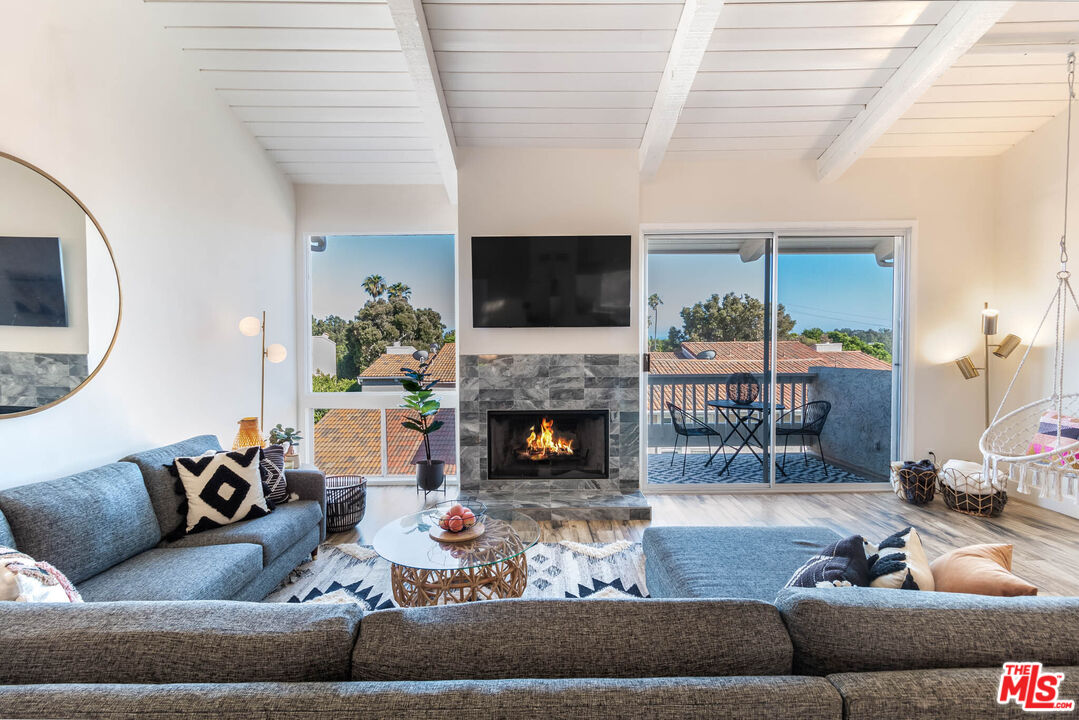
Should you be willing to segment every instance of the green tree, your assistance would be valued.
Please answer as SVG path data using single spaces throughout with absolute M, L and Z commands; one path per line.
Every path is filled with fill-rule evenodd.
M 356 379 L 351 378 L 339 378 L 336 376 L 324 374 L 320 372 L 316 372 L 312 378 L 312 391 L 317 393 L 328 392 L 356 392 L 361 389 Z M 327 413 L 328 409 L 315 409 L 313 413 L 314 423 L 318 423 Z
M 859 351 L 889 363 L 891 363 L 892 359 L 890 348 L 880 342 L 868 343 L 858 338 L 838 330 L 834 330 L 827 333 L 827 337 L 830 342 L 841 343 L 844 350 L 853 351 Z
M 354 378 L 357 373 L 354 360 L 347 348 L 346 335 L 350 323 L 335 315 L 331 315 L 321 320 L 312 317 L 312 337 L 327 335 L 336 345 L 336 376 L 343 378 Z
M 441 341 L 445 328 L 438 312 L 430 308 L 416 309 L 404 298 L 394 298 L 389 300 L 380 299 L 369 301 L 358 312 L 354 321 L 349 325 L 345 340 L 347 351 L 354 360 L 356 367 L 360 372 L 384 352 L 388 346 L 397 341 L 424 349 Z
M 456 334 L 455 330 L 449 330 L 444 333 L 441 341 L 441 345 L 443 345 L 456 342 Z
M 650 309 L 651 315 L 649 322 L 652 329 L 652 342 L 651 340 L 652 349 L 656 350 L 658 327 L 658 307 L 664 303 L 658 294 L 652 293 L 648 299 L 648 305 Z
M 389 286 L 386 291 L 389 298 L 392 299 L 396 298 L 411 299 L 411 289 L 407 284 L 396 282 Z
M 692 341 L 763 341 L 765 324 L 764 302 L 747 294 L 739 295 L 731 291 L 721 298 L 717 293 L 706 300 L 681 310 L 684 340 Z M 781 339 L 788 338 L 796 323 L 787 312 L 783 305 L 779 304 L 777 308 L 777 336 Z
M 375 301 L 379 300 L 386 292 L 387 288 L 385 280 L 382 275 L 374 274 L 364 279 L 363 286 L 366 293 Z

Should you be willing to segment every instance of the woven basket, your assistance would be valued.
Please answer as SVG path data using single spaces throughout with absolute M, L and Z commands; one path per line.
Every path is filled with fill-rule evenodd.
M 899 498 L 913 505 L 923 505 L 932 501 L 935 495 L 938 479 L 938 468 L 934 465 L 932 470 L 922 470 L 904 469 L 904 462 L 892 462 L 891 467 L 891 483 L 894 491 Z
M 961 488 L 965 486 L 980 487 L 980 473 L 968 475 L 953 468 L 947 468 L 940 474 L 939 489 L 947 507 L 957 512 L 979 517 L 995 517 L 1001 513 L 1007 501 L 1007 489 L 997 482 L 991 483 L 992 492 L 965 492 L 945 483 L 946 476 L 954 485 Z
M 366 478 L 362 476 L 326 476 L 326 510 L 327 532 L 334 533 L 352 530 L 364 517 L 366 506 Z

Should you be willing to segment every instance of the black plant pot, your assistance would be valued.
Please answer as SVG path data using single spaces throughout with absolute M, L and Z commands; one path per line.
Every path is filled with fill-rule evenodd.
M 419 488 L 426 492 L 437 490 L 441 487 L 444 481 L 444 472 L 445 462 L 442 460 L 425 460 L 416 462 L 417 484 Z

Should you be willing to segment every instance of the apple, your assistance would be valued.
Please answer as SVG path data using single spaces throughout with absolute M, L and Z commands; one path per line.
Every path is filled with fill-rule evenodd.
M 449 510 L 448 514 L 452 516 L 454 515 L 459 516 L 464 512 L 465 508 L 459 504 L 455 504 Z
M 448 516 L 443 516 L 439 521 L 439 527 L 444 530 L 449 530 L 448 520 Z
M 474 514 L 469 508 L 464 508 L 461 515 L 463 519 L 467 521 L 475 518 Z
M 448 523 L 448 529 L 453 532 L 460 532 L 464 527 L 464 522 L 462 518 L 458 515 L 454 515 L 449 518 Z

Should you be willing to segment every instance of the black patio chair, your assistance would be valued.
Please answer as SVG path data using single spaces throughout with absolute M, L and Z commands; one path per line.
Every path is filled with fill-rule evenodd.
M 685 437 L 683 460 L 682 476 L 684 476 L 690 438 L 704 436 L 708 445 L 709 457 L 712 453 L 710 440 L 712 436 L 720 437 L 721 433 L 710 425 L 694 416 L 673 403 L 667 403 L 667 407 L 670 414 L 676 435 L 675 445 L 672 451 L 671 467 L 677 452 L 678 442 L 678 437 Z
M 775 430 L 776 435 L 783 438 L 783 461 L 780 467 L 785 470 L 785 465 L 788 447 L 788 439 L 792 436 L 800 436 L 804 463 L 808 468 L 808 461 L 805 442 L 805 437 L 815 437 L 819 448 L 825 476 L 828 477 L 828 469 L 820 437 L 831 409 L 831 403 L 827 401 L 812 401 L 788 412 L 781 416 L 777 422 Z M 800 425 L 781 426 L 784 417 L 790 417 L 800 409 L 802 416 Z

